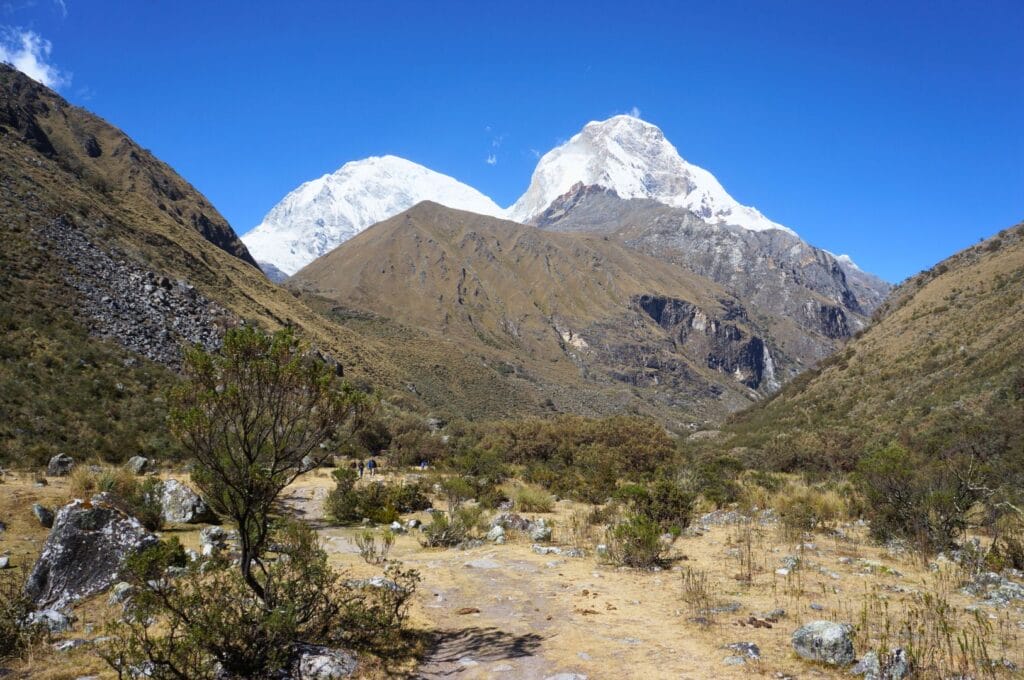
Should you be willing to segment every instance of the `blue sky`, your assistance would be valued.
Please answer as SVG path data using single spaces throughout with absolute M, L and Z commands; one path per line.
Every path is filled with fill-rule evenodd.
M 896 282 L 1024 217 L 1024 4 L 1018 0 L 895 2 L 860 1 L 550 2 L 258 2 L 54 0 L 0 0 L 4 53 L 41 72 L 65 97 L 114 123 L 166 161 L 209 197 L 240 234 L 253 227 L 282 196 L 300 183 L 367 155 L 394 153 L 455 177 L 508 206 L 526 188 L 538 153 L 546 151 L 590 121 L 638 108 L 643 118 L 660 126 L 686 159 L 711 170 L 736 199 L 793 228 L 812 244 L 852 256 L 862 267 Z

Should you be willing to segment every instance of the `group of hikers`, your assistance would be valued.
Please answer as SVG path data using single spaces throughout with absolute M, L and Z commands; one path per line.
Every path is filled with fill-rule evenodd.
M 380 466 L 376 460 L 371 457 L 365 463 L 362 459 L 352 463 L 352 467 L 357 469 L 359 478 L 363 477 L 364 473 L 368 473 L 368 476 L 375 476 Z M 420 470 L 427 470 L 427 460 L 422 460 L 418 466 Z

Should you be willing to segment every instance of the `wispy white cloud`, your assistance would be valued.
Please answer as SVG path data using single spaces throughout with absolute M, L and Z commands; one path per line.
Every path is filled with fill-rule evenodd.
M 0 60 L 11 65 L 31 78 L 51 88 L 59 88 L 70 83 L 71 75 L 61 71 L 49 61 L 52 47 L 50 42 L 31 30 L 11 28 L 0 29 Z
M 636 118 L 641 118 L 641 110 L 636 106 L 632 106 L 627 113 L 630 116 Z
M 67 6 L 65 0 L 54 0 L 54 3 L 63 18 L 67 18 L 68 14 Z
M 538 150 L 534 148 L 529 148 L 529 152 L 535 159 L 539 159 L 541 157 L 542 153 Z
M 497 164 L 498 160 L 496 154 L 493 153 L 488 155 L 485 161 L 487 164 L 492 166 Z

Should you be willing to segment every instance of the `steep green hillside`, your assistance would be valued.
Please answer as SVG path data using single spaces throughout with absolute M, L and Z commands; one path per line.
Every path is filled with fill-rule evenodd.
M 768 463 L 787 467 L 849 467 L 863 452 L 902 438 L 925 450 L 936 450 L 956 439 L 973 439 L 978 433 L 1019 442 L 1024 426 L 1024 223 L 1011 228 L 940 263 L 900 285 L 876 315 L 877 321 L 843 350 L 816 369 L 803 374 L 772 399 L 733 417 L 713 446 L 729 449 L 741 447 L 764 452 Z

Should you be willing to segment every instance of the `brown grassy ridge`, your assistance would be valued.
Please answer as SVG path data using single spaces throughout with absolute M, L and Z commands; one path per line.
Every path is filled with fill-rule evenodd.
M 714 446 L 722 448 L 747 447 L 769 452 L 768 458 L 827 459 L 848 464 L 863 452 L 898 438 L 915 438 L 980 423 L 990 433 L 1019 439 L 1024 383 L 1024 224 L 1018 224 L 948 259 L 902 284 L 878 313 L 876 322 L 842 351 L 792 382 L 773 398 L 731 418 Z

